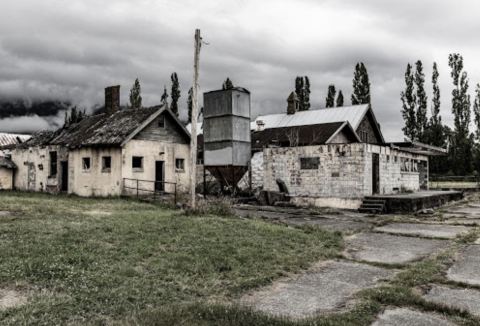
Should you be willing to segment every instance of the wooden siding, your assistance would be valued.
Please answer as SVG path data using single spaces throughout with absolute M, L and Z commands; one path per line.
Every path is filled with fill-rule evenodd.
M 149 140 L 166 142 L 171 143 L 188 144 L 189 140 L 180 128 L 172 118 L 167 114 L 163 113 L 154 120 L 146 127 L 134 137 L 134 139 L 141 140 Z M 163 115 L 165 119 L 165 125 L 163 128 L 159 126 L 159 121 Z
M 375 123 L 373 119 L 370 114 L 367 113 L 360 123 L 356 131 L 362 142 L 364 142 L 374 144 L 382 144 L 382 140 L 380 136 L 376 130 L 374 129 L 373 124 Z

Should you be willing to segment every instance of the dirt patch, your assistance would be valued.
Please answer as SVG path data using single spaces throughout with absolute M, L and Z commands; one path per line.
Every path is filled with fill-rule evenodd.
M 7 217 L 12 215 L 12 212 L 6 211 L 1 211 L 0 209 L 0 218 L 3 217 Z
M 89 210 L 91 211 L 86 211 L 85 214 L 93 216 L 108 216 L 112 215 L 112 212 L 107 211 L 95 210 Z
M 27 297 L 23 294 L 20 292 L 13 290 L 6 290 L 0 289 L 0 310 L 4 310 L 20 306 L 26 303 L 27 301 Z

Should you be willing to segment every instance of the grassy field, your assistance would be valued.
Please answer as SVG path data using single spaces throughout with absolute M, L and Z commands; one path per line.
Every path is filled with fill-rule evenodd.
M 0 325 L 37 324 L 78 324 L 223 325 L 227 324 L 246 325 L 291 325 L 288 321 L 269 318 L 231 304 L 244 292 L 268 283 L 279 277 L 307 268 L 311 263 L 338 255 L 342 245 L 341 235 L 310 229 L 301 229 L 230 217 L 206 216 L 183 216 L 178 212 L 147 203 L 117 199 L 87 199 L 39 194 L 0 193 L 0 211 L 9 211 L 8 215 L 0 215 L 0 290 L 9 290 L 26 297 L 26 304 L 0 311 Z

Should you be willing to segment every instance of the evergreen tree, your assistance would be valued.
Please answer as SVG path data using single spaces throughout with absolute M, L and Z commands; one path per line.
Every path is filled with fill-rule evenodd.
M 178 117 L 179 114 L 178 101 L 181 96 L 180 88 L 177 74 L 174 72 L 171 76 L 171 83 L 172 81 L 171 90 L 171 103 L 170 108 L 173 113 Z
M 70 111 L 70 115 L 66 110 L 65 112 L 64 127 L 67 127 L 71 125 L 79 122 L 84 119 L 87 115 L 85 109 L 83 110 L 79 110 L 75 105 Z
M 336 105 L 338 107 L 343 107 L 344 103 L 344 99 L 343 94 L 341 90 L 340 89 L 337 96 Z
M 477 174 L 480 174 L 480 84 L 477 84 L 475 92 L 475 98 L 474 102 L 473 107 L 475 126 L 475 135 L 476 140 L 474 148 L 474 150 L 475 166 L 474 167 L 477 172 Z
M 415 81 L 416 91 L 417 108 L 416 115 L 416 131 L 417 139 L 421 142 L 427 142 L 426 135 L 427 125 L 428 121 L 427 116 L 427 96 L 425 90 L 425 76 L 423 70 L 423 64 L 419 59 L 416 63 Z
M 414 75 L 412 71 L 412 66 L 408 63 L 405 75 L 405 82 L 406 86 L 405 91 L 401 91 L 402 110 L 402 114 L 404 121 L 405 125 L 402 129 L 405 135 L 412 140 L 417 140 L 416 115 L 416 97 L 414 89 Z
M 295 82 L 295 92 L 298 98 L 299 102 L 299 111 L 301 111 L 305 110 L 304 107 L 305 99 L 304 82 L 304 78 L 302 77 L 297 76 Z
M 310 104 L 310 82 L 308 76 L 305 76 L 304 79 L 304 110 L 309 110 L 311 105 Z
M 161 104 L 168 108 L 168 96 L 169 98 L 168 93 L 166 87 L 167 86 L 164 86 L 164 90 L 162 95 L 161 98 Z
M 370 85 L 368 73 L 366 68 L 363 63 L 357 63 L 355 68 L 353 82 L 353 92 L 351 98 L 352 105 L 365 104 L 371 104 L 370 91 Z
M 336 90 L 334 85 L 329 85 L 328 88 L 328 93 L 326 99 L 326 108 L 330 108 L 335 106 L 335 102 Z
M 467 73 L 463 69 L 463 57 L 459 54 L 449 54 L 449 65 L 452 69 L 451 74 L 454 88 L 452 91 L 452 111 L 454 118 L 454 134 L 451 154 L 453 171 L 458 175 L 465 175 L 472 171 L 472 138 L 469 131 L 469 125 L 471 120 L 470 101 L 470 96 L 468 93 L 469 83 Z
M 193 92 L 193 87 L 191 87 L 188 92 L 188 98 L 187 102 L 188 112 L 188 122 L 191 122 L 192 120 L 192 115 L 193 99 L 192 100 Z
M 438 83 L 438 79 L 439 75 L 437 65 L 434 61 L 433 65 L 432 80 L 433 93 L 431 111 L 431 116 L 428 123 L 428 128 L 424 134 L 425 142 L 432 145 L 443 148 L 447 147 L 447 137 L 444 126 L 442 124 L 442 120 L 440 114 L 440 89 Z M 430 174 L 446 174 L 450 169 L 448 159 L 447 157 L 439 156 L 430 157 L 429 166 Z
M 137 77 L 130 91 L 130 107 L 133 109 L 139 109 L 143 106 L 142 105 L 141 88 L 140 83 L 138 78 Z
M 231 80 L 227 77 L 227 78 L 224 82 L 222 86 L 222 89 L 225 90 L 233 89 L 234 87 L 234 86 Z

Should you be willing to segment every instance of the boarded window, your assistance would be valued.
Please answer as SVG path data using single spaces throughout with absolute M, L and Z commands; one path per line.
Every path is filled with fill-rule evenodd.
M 102 157 L 102 172 L 110 172 L 111 170 L 111 156 L 106 156 Z
M 82 164 L 83 170 L 88 171 L 86 170 L 90 170 L 91 166 L 91 162 L 90 157 L 86 157 L 82 158 Z
M 181 158 L 177 158 L 175 161 L 176 170 L 179 171 L 184 171 L 185 169 L 185 160 Z
M 137 156 L 133 156 L 132 159 L 132 168 L 135 169 L 143 169 L 143 157 Z
M 53 177 L 57 175 L 58 168 L 57 170 L 57 152 L 55 151 L 53 151 L 49 153 L 50 159 L 50 169 L 49 174 L 52 178 Z
M 161 115 L 158 120 L 158 124 L 159 128 L 165 128 L 165 116 L 163 115 Z
M 311 170 L 318 169 L 319 167 L 320 161 L 319 157 L 303 157 L 305 158 L 300 158 L 300 166 L 302 170 Z

